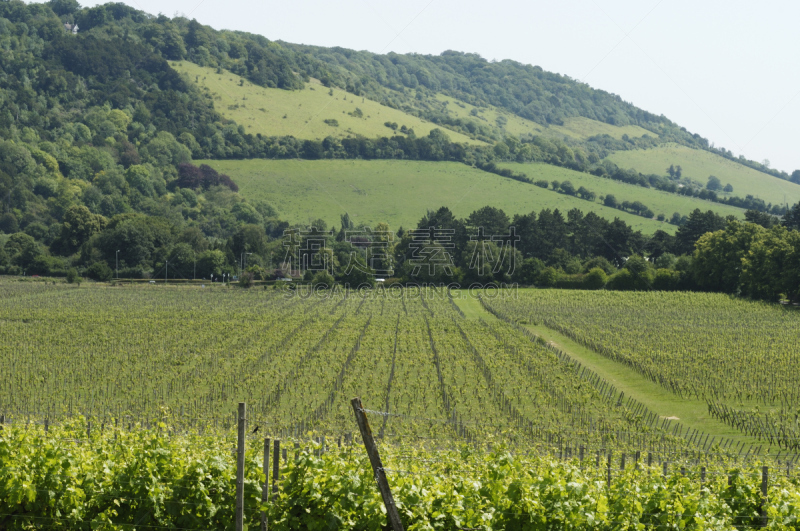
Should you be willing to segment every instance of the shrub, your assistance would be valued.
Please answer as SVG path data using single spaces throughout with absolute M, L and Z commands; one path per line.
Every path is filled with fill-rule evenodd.
M 599 267 L 595 267 L 586 274 L 583 279 L 583 285 L 584 289 L 593 290 L 603 289 L 609 279 L 604 270 Z
M 319 289 L 325 289 L 332 288 L 335 282 L 334 278 L 326 271 L 318 271 L 313 277 L 311 281 L 313 286 Z
M 559 273 L 552 267 L 547 266 L 539 275 L 538 283 L 542 286 L 547 287 L 551 287 L 556 286 L 557 282 L 559 278 Z
M 76 283 L 80 283 L 80 278 L 76 269 L 74 268 L 69 268 L 66 274 L 66 282 L 70 284 Z
M 249 288 L 253 285 L 253 281 L 254 277 L 253 273 L 249 271 L 245 271 L 240 274 L 239 280 L 239 286 L 245 288 Z
M 113 278 L 113 272 L 105 261 L 92 263 L 86 271 L 86 275 L 90 278 L 96 281 L 106 282 Z
M 584 275 L 580 274 L 559 274 L 555 282 L 554 287 L 561 289 L 582 289 L 584 285 Z
M 681 275 L 679 272 L 668 269 L 657 269 L 652 284 L 653 289 L 660 291 L 675 291 L 679 289 Z

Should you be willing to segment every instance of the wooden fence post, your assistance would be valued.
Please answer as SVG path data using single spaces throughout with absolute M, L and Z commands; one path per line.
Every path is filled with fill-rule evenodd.
M 236 514 L 235 527 L 236 531 L 243 531 L 244 523 L 244 472 L 245 450 L 246 416 L 246 405 L 243 401 L 238 404 L 237 424 L 238 422 L 237 453 L 236 488 Z
M 274 443 L 273 454 L 273 467 L 272 486 L 272 490 L 271 499 L 275 500 L 277 493 L 277 482 L 279 474 L 280 468 L 280 440 L 275 439 Z
M 762 496 L 761 503 L 762 527 L 767 527 L 768 523 L 768 518 L 766 509 L 768 489 L 768 467 L 763 465 L 762 470 L 762 481 L 761 486 Z
M 263 461 L 262 469 L 265 476 L 265 480 L 262 489 L 262 503 L 265 503 L 269 501 L 269 493 L 270 453 L 269 455 L 271 438 L 267 438 L 264 440 Z M 266 511 L 261 511 L 261 531 L 267 531 L 268 525 L 267 515 Z
M 363 408 L 360 398 L 356 397 L 351 402 L 355 415 L 370 462 L 374 472 L 376 481 L 382 496 L 389 520 L 392 527 L 393 531 L 404 531 L 389 485 L 382 462 Z

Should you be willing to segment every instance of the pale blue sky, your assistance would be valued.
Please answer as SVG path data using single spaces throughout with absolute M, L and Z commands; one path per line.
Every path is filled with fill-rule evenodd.
M 665 116 L 721 146 L 756 160 L 770 159 L 773 167 L 790 172 L 800 168 L 800 2 L 781 0 L 744 1 L 740 0 L 591 0 L 533 1 L 409 0 L 391 2 L 298 0 L 287 2 L 240 0 L 122 0 L 127 4 L 151 13 L 182 14 L 218 29 L 232 29 L 261 34 L 273 40 L 384 52 L 436 54 L 448 49 L 478 53 L 489 60 L 509 58 L 561 73 L 616 94 L 642 108 Z

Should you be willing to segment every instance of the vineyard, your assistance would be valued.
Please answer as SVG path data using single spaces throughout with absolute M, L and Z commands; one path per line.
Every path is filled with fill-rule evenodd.
M 792 426 L 790 405 L 796 402 L 796 315 L 784 309 L 708 295 L 653 294 L 511 291 L 483 295 L 484 314 L 468 319 L 446 289 L 342 291 L 310 293 L 282 289 L 149 285 L 103 287 L 0 281 L 0 367 L 0 529 L 232 529 L 235 503 L 237 402 L 247 402 L 247 449 L 244 470 L 244 519 L 255 530 L 264 514 L 271 529 L 388 529 L 381 499 L 355 423 L 350 398 L 360 396 L 377 440 L 405 529 L 737 529 L 748 528 L 799 529 L 798 452 L 788 451 Z M 704 397 L 722 415 L 739 415 L 741 438 L 717 438 L 658 415 L 525 327 L 540 321 L 647 375 L 678 394 Z M 284 443 L 270 482 L 262 468 L 264 436 Z M 263 483 L 271 483 L 272 495 L 262 501 Z
M 793 308 L 740 300 L 721 294 L 595 292 L 523 290 L 518 298 L 484 302 L 487 308 L 503 319 L 516 323 L 542 324 L 563 334 L 605 356 L 629 366 L 648 378 L 681 397 L 695 397 L 706 401 L 712 415 L 744 433 L 776 446 L 796 452 L 800 445 L 800 312 Z
M 473 441 L 489 436 L 511 444 L 629 449 L 671 455 L 712 450 L 743 455 L 745 446 L 688 433 L 680 426 L 655 415 L 576 362 L 515 325 L 495 320 L 467 321 L 445 290 L 407 290 L 403 292 L 342 292 L 305 297 L 289 290 L 250 290 L 150 286 L 74 288 L 2 283 L 4 306 L 0 311 L 0 363 L 9 370 L 0 383 L 0 413 L 10 422 L 47 421 L 54 423 L 79 414 L 108 426 L 153 425 L 161 421 L 186 429 L 225 429 L 233 425 L 236 402 L 247 401 L 253 422 L 282 437 L 298 437 L 310 431 L 334 436 L 354 429 L 349 399 L 357 395 L 381 413 L 380 437 L 398 440 L 444 440 Z

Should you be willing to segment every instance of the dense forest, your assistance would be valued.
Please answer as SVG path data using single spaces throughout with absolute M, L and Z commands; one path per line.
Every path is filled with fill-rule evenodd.
M 180 17 L 151 16 L 119 3 L 82 9 L 74 0 L 29 4 L 13 0 L 0 2 L 0 273 L 62 275 L 76 270 L 94 278 L 129 277 L 209 278 L 235 274 L 242 267 L 257 279 L 291 273 L 284 234 L 307 230 L 280 220 L 271 204 L 246 200 L 230 178 L 191 161 L 201 158 L 395 158 L 460 161 L 507 177 L 529 182 L 527 176 L 498 167 L 502 161 L 540 161 L 648 187 L 724 202 L 751 209 L 748 216 L 769 246 L 784 237 L 774 226 L 785 210 L 754 198 L 718 197 L 714 190 L 675 176 L 642 175 L 601 160 L 609 151 L 655 146 L 655 137 L 613 139 L 607 135 L 576 143 L 535 136 L 494 138 L 477 123 L 448 121 L 431 102 L 436 91 L 479 105 L 494 105 L 547 125 L 575 115 L 615 124 L 636 124 L 658 133 L 659 138 L 707 149 L 707 142 L 665 120 L 568 78 L 509 61 L 490 63 L 474 55 L 447 52 L 437 57 L 374 54 L 291 45 L 240 32 L 217 31 Z M 731 223 L 710 212 L 669 220 L 681 226 L 676 237 L 660 232 L 648 238 L 618 220 L 610 222 L 590 213 L 547 211 L 511 218 L 489 205 L 461 221 L 444 208 L 424 215 L 416 229 L 445 228 L 457 235 L 447 251 L 453 267 L 446 275 L 461 282 L 493 280 L 552 285 L 579 285 L 594 270 L 591 282 L 642 288 L 642 282 L 618 280 L 643 262 L 662 288 L 722 289 L 720 285 L 704 282 L 690 266 L 695 241 L 707 232 L 733 230 Z M 230 70 L 261 86 L 293 90 L 313 76 L 328 84 L 490 139 L 490 144 L 474 146 L 454 143 L 441 128 L 419 139 L 411 131 L 376 140 L 359 137 L 318 141 L 247 134 L 243 127 L 223 118 L 214 108 L 213 100 L 169 67 L 169 59 L 183 59 Z M 372 243 L 389 227 L 356 227 L 345 214 L 338 229 L 315 221 L 315 230 L 329 239 L 335 277 L 355 283 L 372 277 L 362 273 L 371 257 L 364 241 L 350 241 L 344 233 L 372 231 L 365 242 Z M 515 268 L 493 265 L 489 274 L 473 267 L 476 228 L 507 235 L 512 225 L 517 232 Z M 379 266 L 404 281 L 417 278 L 411 263 L 413 232 L 397 228 L 394 250 Z M 553 183 L 554 190 L 593 200 L 596 192 Z M 651 217 L 653 212 L 637 203 L 613 206 Z M 483 242 L 502 261 L 503 240 Z M 725 290 L 739 289 L 739 278 L 724 285 Z M 770 290 L 748 288 L 748 293 L 760 297 Z M 790 225 L 797 207 L 783 218 Z M 432 273 L 426 281 L 446 282 Z M 79 29 L 76 34 L 66 28 L 74 23 Z M 354 255 L 361 266 L 350 267 Z

